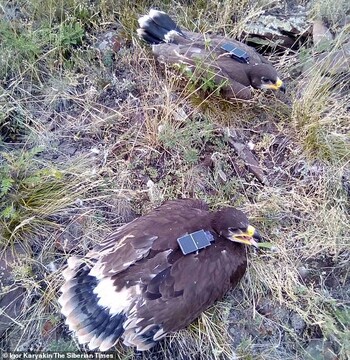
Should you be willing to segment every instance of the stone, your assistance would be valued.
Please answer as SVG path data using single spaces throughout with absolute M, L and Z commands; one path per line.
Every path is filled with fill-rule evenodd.
M 322 48 L 325 46 L 329 46 L 330 42 L 333 40 L 333 36 L 330 31 L 321 20 L 315 20 L 313 24 L 312 34 L 313 42 L 315 47 Z
M 286 9 L 283 7 L 277 7 L 273 9 L 269 9 L 253 20 L 244 25 L 243 39 L 246 39 L 249 45 L 280 50 L 284 52 L 287 48 L 296 49 L 306 42 L 309 36 L 310 30 L 310 25 L 306 8 L 303 6 L 296 6 L 291 9 Z
M 306 349 L 306 355 L 305 359 L 310 360 L 337 360 L 338 358 L 333 349 L 330 342 L 323 339 L 311 339 Z
M 15 279 L 13 275 L 13 270 L 15 266 L 21 263 L 22 259 L 26 257 L 26 253 L 23 247 L 19 244 L 15 244 L 14 246 L 10 245 L 4 250 L 1 250 L 0 267 L 0 283 L 1 287 L 0 304 L 0 337 L 14 324 L 17 317 L 21 314 L 23 307 L 23 303 L 25 291 L 24 288 L 20 287 L 15 284 Z
M 122 46 L 122 42 L 124 41 L 117 31 L 108 31 L 100 36 L 97 41 L 95 45 L 96 48 L 103 54 L 105 54 L 109 52 L 115 53 L 119 51 L 120 50 Z
M 306 325 L 305 321 L 304 321 L 300 315 L 296 313 L 292 313 L 290 320 L 291 324 L 292 328 L 293 326 L 294 331 L 300 335 L 302 334 L 305 329 Z
M 240 159 L 244 162 L 246 167 L 262 184 L 267 185 L 267 180 L 263 170 L 255 156 L 252 152 L 247 144 L 243 143 L 238 133 L 233 129 L 228 129 L 228 140 L 229 144 L 235 151 Z
M 58 250 L 65 252 L 71 252 L 76 249 L 79 245 L 80 241 L 84 235 L 83 228 L 85 221 L 84 217 L 78 217 L 70 223 L 56 238 L 55 245 Z

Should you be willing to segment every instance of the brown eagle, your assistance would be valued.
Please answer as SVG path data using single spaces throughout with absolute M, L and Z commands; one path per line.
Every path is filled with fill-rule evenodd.
M 233 39 L 217 35 L 207 35 L 181 30 L 175 22 L 164 12 L 151 9 L 148 15 L 142 16 L 138 21 L 140 27 L 137 31 L 139 37 L 152 45 L 152 50 L 159 61 L 170 64 L 177 64 L 193 77 L 211 79 L 220 89 L 223 97 L 229 99 L 233 98 L 247 100 L 252 98 L 251 88 L 260 89 L 285 90 L 284 85 L 271 63 L 251 47 Z
M 232 207 L 226 207 L 214 212 L 210 212 L 205 202 L 195 199 L 180 199 L 166 202 L 151 212 L 121 227 L 84 257 L 72 257 L 68 259 L 68 267 L 63 273 L 65 282 L 61 289 L 62 294 L 59 299 L 66 322 L 82 344 L 88 344 L 89 349 L 109 350 L 121 337 L 125 345 L 134 346 L 139 350 L 148 350 L 168 333 L 176 331 L 187 326 L 216 301 L 224 296 L 227 291 L 237 285 L 246 270 L 247 262 L 245 245 L 256 245 L 261 236 L 249 223 L 244 213 Z

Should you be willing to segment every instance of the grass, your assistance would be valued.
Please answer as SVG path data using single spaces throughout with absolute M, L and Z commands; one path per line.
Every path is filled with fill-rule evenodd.
M 52 164 L 42 164 L 40 160 L 35 158 L 43 150 L 39 148 L 32 148 L 29 152 L 2 152 L 1 187 L 0 196 L 1 200 L 0 217 L 2 231 L 1 236 L 2 244 L 24 236 L 31 232 L 37 232 L 40 227 L 44 225 L 50 227 L 50 216 L 57 213 L 63 208 L 74 205 L 81 198 L 85 198 L 88 193 L 94 193 L 99 187 L 103 189 L 104 180 L 98 178 L 92 171 L 88 171 L 86 162 L 82 171 L 81 164 L 74 163 L 62 169 L 56 167 Z M 85 159 L 78 159 L 82 164 Z
M 329 76 L 326 69 L 312 63 L 300 77 L 290 78 L 288 88 L 289 102 L 262 94 L 245 103 L 230 103 L 218 97 L 208 78 L 206 91 L 198 91 L 199 84 L 178 78 L 174 69 L 158 67 L 147 47 L 136 39 L 137 16 L 148 12 L 151 3 L 143 1 L 132 7 L 129 1 L 102 1 L 93 5 L 86 1 L 63 0 L 59 3 L 33 0 L 29 2 L 18 2 L 21 14 L 10 22 L 7 15 L 12 13 L 11 1 L 1 5 L 0 26 L 0 201 L 1 252 L 20 244 L 26 249 L 26 259 L 14 267 L 15 285 L 24 288 L 25 304 L 20 317 L 2 339 L 0 349 L 27 349 L 33 340 L 41 340 L 41 349 L 80 349 L 64 327 L 57 302 L 62 269 L 70 253 L 84 253 L 114 228 L 149 210 L 164 200 L 185 196 L 203 198 L 214 208 L 231 203 L 246 212 L 253 223 L 277 249 L 249 253 L 249 270 L 238 288 L 206 312 L 186 329 L 171 335 L 148 354 L 139 354 L 120 345 L 116 349 L 118 359 L 162 358 L 221 359 L 281 359 L 307 358 L 309 339 L 320 338 L 330 341 L 340 360 L 349 357 L 349 328 L 348 268 L 347 263 L 350 232 L 348 219 L 349 195 L 343 184 L 349 167 L 349 97 L 346 79 Z M 205 2 L 198 0 L 186 5 L 182 2 L 152 2 L 152 6 L 170 12 L 187 29 L 239 35 L 246 20 L 257 16 L 268 2 L 243 1 Z M 227 140 L 227 127 L 239 132 L 244 143 L 250 141 L 269 181 L 263 187 L 233 151 Z M 284 75 L 292 71 L 295 60 L 308 62 L 315 57 L 312 48 L 301 48 L 299 53 L 273 59 Z M 100 54 L 95 45 L 101 34 L 116 28 L 122 48 L 116 53 Z M 338 29 L 342 11 L 334 11 L 324 2 L 319 0 L 312 3 L 312 13 L 317 17 L 334 14 L 332 29 Z M 348 30 L 344 27 L 330 53 L 340 48 Z M 267 300 L 273 310 L 263 314 L 257 310 Z M 291 322 L 296 318 L 305 325 L 299 334 Z M 67 235 L 75 227 L 79 234 Z M 234 13 L 238 22 L 230 21 Z
M 349 118 L 347 108 L 347 104 L 349 100 L 349 95 L 346 89 L 346 75 L 339 75 L 335 77 L 329 76 L 329 72 L 335 65 L 329 61 L 320 64 L 316 63 L 309 68 L 305 79 L 300 82 L 297 91 L 292 112 L 292 118 L 306 152 L 312 157 L 326 161 L 343 164 L 349 161 L 350 148 L 349 137 L 347 130 L 346 124 Z M 341 48 L 342 43 L 340 40 L 328 55 L 329 58 Z

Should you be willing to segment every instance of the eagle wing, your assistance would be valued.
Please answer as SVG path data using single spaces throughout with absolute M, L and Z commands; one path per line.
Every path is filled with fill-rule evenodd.
M 183 255 L 178 253 L 173 255 L 176 259 L 174 263 L 167 266 L 165 262 L 162 268 L 143 288 L 140 300 L 134 304 L 133 308 L 128 315 L 128 319 L 124 325 L 125 331 L 123 336 L 125 345 L 134 345 L 141 350 L 145 350 L 153 346 L 155 342 L 162 338 L 169 332 L 175 331 L 187 326 L 216 301 L 221 298 L 231 288 L 236 285 L 245 272 L 246 264 L 245 249 L 223 239 L 217 239 L 214 244 L 196 254 Z M 172 261 L 170 254 L 168 260 Z
M 142 216 L 123 226 L 109 236 L 105 241 L 98 245 L 86 255 L 85 259 L 92 264 L 90 275 L 100 278 L 117 274 L 134 264 L 141 259 L 147 256 L 152 249 L 156 251 L 160 248 L 164 250 L 171 249 L 177 246 L 176 238 L 181 236 L 186 229 L 186 224 L 190 217 L 198 216 L 199 217 L 207 215 L 208 206 L 203 201 L 194 199 L 178 199 L 164 202 L 162 205 L 147 215 Z M 176 239 L 169 239 L 166 235 L 170 230 Z M 186 213 L 186 208 L 191 209 L 190 213 Z

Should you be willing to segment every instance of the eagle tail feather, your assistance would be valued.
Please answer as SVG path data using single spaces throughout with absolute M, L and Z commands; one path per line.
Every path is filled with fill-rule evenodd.
M 90 275 L 91 267 L 92 266 L 75 257 L 73 261 L 69 261 L 67 270 L 63 274 L 65 278 L 65 283 L 61 289 L 62 294 L 58 300 L 61 306 L 61 312 L 66 318 L 66 323 L 71 331 L 77 336 L 80 343 L 87 343 L 90 350 L 99 348 L 100 351 L 105 351 L 113 347 L 124 331 L 123 325 L 126 319 L 126 315 L 122 312 L 118 313 L 111 313 L 109 308 L 100 304 L 100 297 L 94 292 L 100 281 L 96 277 Z
M 152 9 L 151 9 L 148 15 L 145 15 L 139 18 L 138 22 L 140 27 L 137 31 L 139 37 L 145 41 L 151 44 L 158 44 L 166 42 L 175 42 L 177 36 L 185 37 L 184 33 L 183 33 L 179 27 L 169 15 L 164 12 Z

